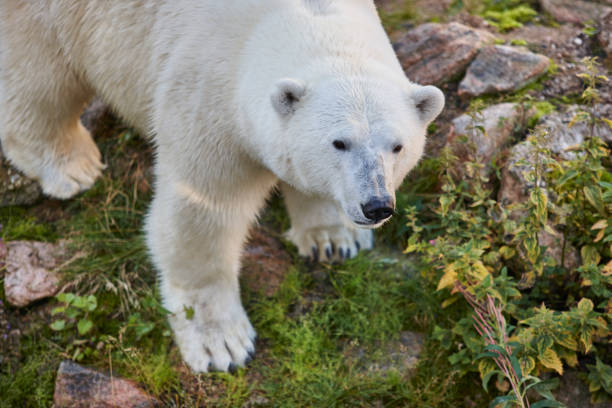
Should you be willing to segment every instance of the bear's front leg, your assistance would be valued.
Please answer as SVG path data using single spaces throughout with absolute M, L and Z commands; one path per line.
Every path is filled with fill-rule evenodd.
M 196 372 L 205 372 L 213 370 L 230 371 L 247 363 L 254 352 L 255 333 L 241 304 L 238 279 L 240 251 L 252 217 L 252 211 L 234 206 L 230 203 L 218 201 L 216 197 L 201 193 L 186 182 L 167 179 L 162 175 L 158 180 L 156 193 L 147 222 L 147 238 L 152 257 L 160 273 L 160 287 L 164 305 L 171 313 L 168 318 L 174 333 L 176 342 L 186 363 Z
M 291 219 L 291 227 L 286 234 L 287 238 L 296 245 L 301 255 L 315 260 L 340 261 L 355 257 L 360 250 L 371 249 L 373 244 L 373 235 L 372 230 L 355 228 L 346 220 L 340 208 L 333 201 L 305 194 L 282 182 L 280 188 Z

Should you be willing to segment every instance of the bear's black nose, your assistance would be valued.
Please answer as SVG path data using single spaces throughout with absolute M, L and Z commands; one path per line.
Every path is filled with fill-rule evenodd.
M 375 198 L 364 204 L 362 204 L 362 210 L 365 217 L 377 223 L 388 218 L 393 214 L 394 208 L 393 204 L 391 199 L 383 199 Z

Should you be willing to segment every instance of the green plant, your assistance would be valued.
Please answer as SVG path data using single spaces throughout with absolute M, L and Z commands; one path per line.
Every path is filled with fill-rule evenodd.
M 79 361 L 95 352 L 92 346 L 97 339 L 92 318 L 98 307 L 97 299 L 94 295 L 84 296 L 79 296 L 72 293 L 60 293 L 55 298 L 64 305 L 56 307 L 52 311 L 52 315 L 61 317 L 55 320 L 50 324 L 50 328 L 57 332 L 63 332 L 70 336 L 71 342 L 65 351 L 70 354 L 70 358 L 74 360 Z
M 419 252 L 424 263 L 423 275 L 430 277 L 437 290 L 444 295 L 440 306 L 445 310 L 451 305 L 461 315 L 446 326 L 438 324 L 433 335 L 449 353 L 449 362 L 462 373 L 479 371 L 485 385 L 496 366 L 492 361 L 475 364 L 476 357 L 485 353 L 500 353 L 498 362 L 509 361 L 517 375 L 501 370 L 513 391 L 496 401 L 527 406 L 529 400 L 521 402 L 522 386 L 540 383 L 538 377 L 549 370 L 562 375 L 566 366 L 578 368 L 581 361 L 600 360 L 600 365 L 587 365 L 589 382 L 596 399 L 608 398 L 605 378 L 608 343 L 612 338 L 609 326 L 612 321 L 612 261 L 611 248 L 612 190 L 609 152 L 598 137 L 588 137 L 585 143 L 572 149 L 573 156 L 569 159 L 554 156 L 548 148 L 549 131 L 535 127 L 524 144 L 529 156 L 517 163 L 530 190 L 525 201 L 506 207 L 496 199 L 495 184 L 479 171 L 482 167 L 474 149 L 467 162 L 461 163 L 448 147 L 441 153 L 440 192 L 436 199 L 417 207 L 413 206 L 406 212 L 408 233 L 406 253 Z M 473 327 L 474 312 L 461 298 L 468 298 L 470 304 L 486 304 L 489 298 L 507 320 L 491 337 Z M 595 120 L 608 123 L 606 119 L 593 118 L 591 106 L 596 97 L 598 82 L 606 79 L 590 74 L 584 99 L 587 105 L 581 118 L 590 124 Z M 561 259 L 552 256 L 542 239 L 542 233 L 561 239 Z M 573 265 L 567 259 L 572 246 L 578 248 L 582 260 Z M 553 406 L 546 393 L 545 399 L 530 406 Z M 478 319 L 481 323 L 484 309 L 476 307 Z M 516 357 L 520 370 L 511 362 Z M 478 127 L 472 127 L 470 131 L 483 132 Z M 498 378 L 498 389 L 505 391 Z
M 521 5 L 500 11 L 492 9 L 485 11 L 483 15 L 488 22 L 502 32 L 509 31 L 515 28 L 519 28 L 523 26 L 523 23 L 533 20 L 534 17 L 537 16 L 537 12 L 530 7 L 525 5 Z

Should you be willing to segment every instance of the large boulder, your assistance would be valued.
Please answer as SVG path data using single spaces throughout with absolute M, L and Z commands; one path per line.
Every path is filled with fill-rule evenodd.
M 476 160 L 484 164 L 485 174 L 491 170 L 490 161 L 499 153 L 512 137 L 514 129 L 521 117 L 520 107 L 514 103 L 503 103 L 489 106 L 473 119 L 466 113 L 452 120 L 452 125 L 447 142 L 462 162 L 469 160 Z M 485 133 L 478 130 L 478 128 L 483 129 Z M 459 139 L 465 137 L 465 142 Z
M 459 85 L 458 92 L 460 96 L 476 96 L 494 93 L 516 91 L 534 81 L 547 72 L 551 61 L 545 56 L 533 53 L 521 47 L 495 45 L 483 48 L 473 62 L 469 65 L 466 75 Z
M 567 160 L 574 158 L 575 154 L 567 149 L 576 146 L 584 142 L 591 134 L 591 127 L 589 123 L 583 122 L 577 122 L 570 128 L 570 124 L 578 112 L 583 111 L 589 111 L 590 108 L 573 105 L 562 112 L 555 112 L 542 118 L 540 125 L 548 130 L 549 136 L 546 146 L 555 155 Z M 592 136 L 600 138 L 608 143 L 612 143 L 612 128 L 605 123 L 601 122 L 594 126 Z M 612 119 L 612 104 L 598 104 L 593 107 L 593 113 L 596 117 Z
M 461 75 L 476 55 L 481 47 L 494 41 L 494 36 L 486 31 L 476 29 L 457 23 L 444 24 L 428 23 L 419 26 L 407 32 L 398 38 L 394 45 L 398 57 L 408 77 L 412 80 L 421 84 L 440 84 Z

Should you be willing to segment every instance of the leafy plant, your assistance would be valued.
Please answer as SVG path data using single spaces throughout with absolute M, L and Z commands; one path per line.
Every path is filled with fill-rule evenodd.
M 610 398 L 606 355 L 612 335 L 608 327 L 612 321 L 612 235 L 612 176 L 609 151 L 603 142 L 591 132 L 583 145 L 572 147 L 570 159 L 555 156 L 548 148 L 547 138 L 554 137 L 547 129 L 535 127 L 527 139 L 528 158 L 515 164 L 521 169 L 529 190 L 525 201 L 506 206 L 496 200 L 495 184 L 481 171 L 482 165 L 474 148 L 467 161 L 461 162 L 447 146 L 441 154 L 440 191 L 436 198 L 418 207 L 412 205 L 406 213 L 409 232 L 405 253 L 418 252 L 424 264 L 423 273 L 443 296 L 441 308 L 452 307 L 462 315 L 447 326 L 438 325 L 433 335 L 449 353 L 449 362 L 462 373 L 478 370 L 485 386 L 496 369 L 498 390 L 507 392 L 499 383 L 503 377 L 512 390 L 495 401 L 518 406 L 529 406 L 524 397 L 524 387 L 542 383 L 537 379 L 545 372 L 564 373 L 566 367 L 588 367 L 587 379 L 596 399 Z M 591 130 L 610 120 L 596 117 L 593 105 L 597 100 L 597 88 L 608 79 L 597 74 L 591 60 L 585 60 L 585 107 L 574 122 L 585 121 Z M 543 239 L 543 233 L 561 240 L 561 259 L 552 256 Z M 535 402 L 530 406 L 555 406 L 548 394 L 553 383 L 544 383 L 544 400 Z M 571 249 L 576 247 L 580 255 L 573 263 L 568 260 Z M 480 128 L 473 126 L 468 132 L 484 132 Z M 591 361 L 602 361 L 598 364 L 583 364 Z M 473 328 L 475 315 L 478 329 Z
M 96 341 L 96 337 L 93 332 L 94 327 L 94 323 L 91 317 L 94 315 L 98 306 L 97 298 L 93 295 L 86 296 L 79 296 L 72 293 L 60 293 L 55 298 L 64 305 L 56 307 L 52 311 L 52 315 L 61 317 L 53 321 L 50 325 L 51 329 L 58 332 L 63 332 L 74 336 L 71 343 L 65 351 L 69 353 L 72 352 L 71 359 L 79 361 L 86 356 L 90 355 L 95 351 L 87 345 Z

